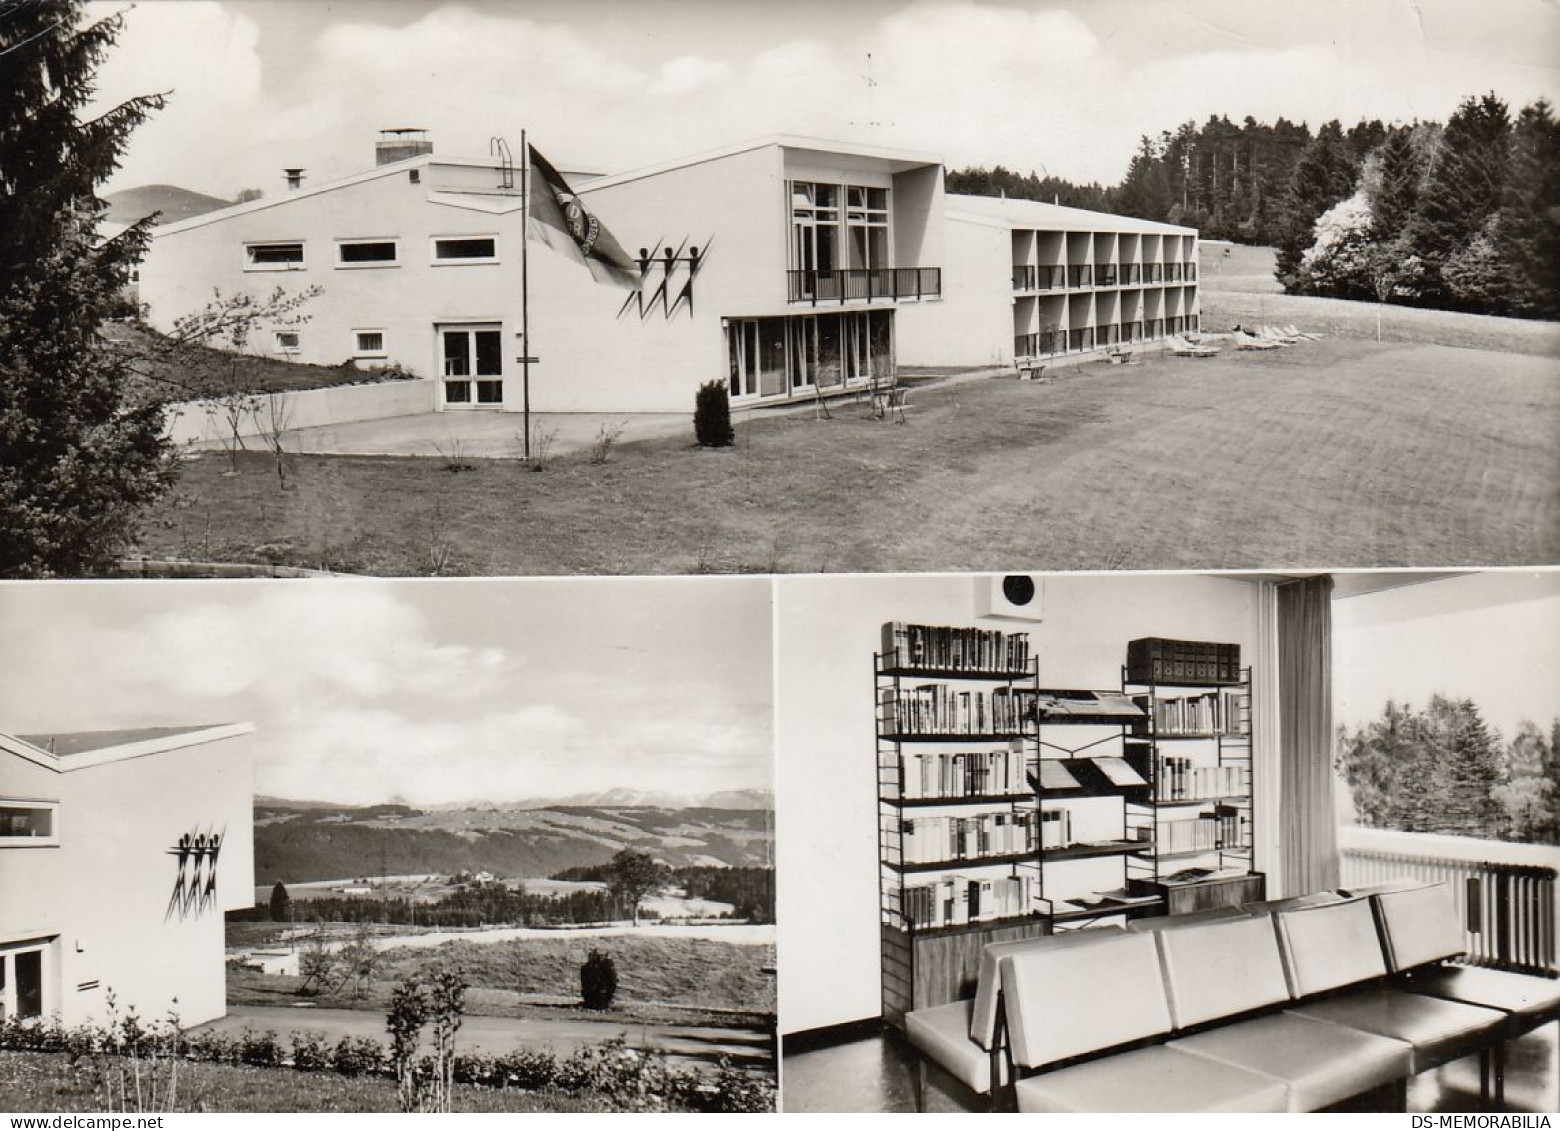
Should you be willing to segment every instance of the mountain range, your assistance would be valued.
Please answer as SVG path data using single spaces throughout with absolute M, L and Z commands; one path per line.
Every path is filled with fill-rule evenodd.
M 768 807 L 733 805 L 666 806 L 634 804 L 527 803 L 474 805 L 433 809 L 397 804 L 354 806 L 257 798 L 255 804 L 255 881 L 258 885 L 383 875 L 487 871 L 505 877 L 545 877 L 567 868 L 605 863 L 626 846 L 641 850 L 669 866 L 764 866 L 772 863 L 773 813 Z M 734 800 L 752 802 L 765 795 L 742 792 Z

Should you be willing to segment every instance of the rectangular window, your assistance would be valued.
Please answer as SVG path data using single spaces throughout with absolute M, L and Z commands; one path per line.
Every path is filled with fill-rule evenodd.
M 497 262 L 496 237 L 458 237 L 438 238 L 434 240 L 434 257 L 436 262 L 447 263 Z
M 247 270 L 296 270 L 304 268 L 304 244 L 299 242 L 253 243 L 245 245 Z
M 300 351 L 301 341 L 300 333 L 296 331 L 276 331 L 275 336 L 276 349 L 280 352 L 287 353 L 296 353 Z
M 392 240 L 381 241 L 358 241 L 342 242 L 338 244 L 339 263 L 343 266 L 383 266 L 396 264 L 398 259 L 398 244 Z
M 33 847 L 57 845 L 56 804 L 51 802 L 31 802 L 0 800 L 0 846 L 24 846 Z
M 355 332 L 355 356 L 382 356 L 385 352 L 384 332 L 379 330 L 360 330 Z

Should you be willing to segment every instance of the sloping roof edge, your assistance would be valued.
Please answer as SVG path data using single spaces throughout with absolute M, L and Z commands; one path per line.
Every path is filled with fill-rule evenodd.
M 57 773 L 67 773 L 220 741 L 254 733 L 256 728 L 252 722 L 241 722 L 205 727 L 144 740 L 119 744 L 68 756 L 54 755 L 10 734 L 0 733 L 0 753 L 10 754 Z

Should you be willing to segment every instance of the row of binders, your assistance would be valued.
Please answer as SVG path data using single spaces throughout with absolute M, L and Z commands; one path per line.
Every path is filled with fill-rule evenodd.
M 920 929 L 954 926 L 1022 915 L 1031 910 L 1035 882 L 1033 877 L 1021 875 L 975 879 L 958 876 L 944 877 L 935 881 L 906 886 L 903 891 L 902 913 L 908 925 Z
M 1016 812 L 993 812 L 962 816 L 925 816 L 905 819 L 899 823 L 905 864 L 923 864 L 1006 856 L 1033 852 L 1037 845 L 1039 814 L 1033 810 Z
M 902 756 L 902 797 L 906 799 L 957 799 L 1003 795 L 1023 795 L 1028 787 L 1026 775 L 1026 757 L 1023 751 L 1006 749 L 952 753 L 907 751 Z
M 1156 699 L 1152 704 L 1154 732 L 1160 735 L 1211 735 L 1236 736 L 1244 733 L 1242 721 L 1242 691 L 1227 690 L 1180 698 Z M 1138 701 L 1147 704 L 1146 698 Z
M 999 687 L 990 691 L 960 689 L 939 683 L 910 688 L 884 689 L 881 694 L 881 722 L 885 733 L 901 735 L 987 735 L 1016 734 L 1025 730 L 1033 699 L 1033 693 Z
M 1237 808 L 1219 805 L 1212 813 L 1204 813 L 1191 817 L 1159 820 L 1156 824 L 1156 848 L 1160 854 L 1170 854 L 1244 848 L 1247 844 L 1249 818 Z
M 1026 672 L 1029 662 L 1029 643 L 1027 634 L 984 629 L 918 625 L 895 621 L 883 624 L 881 644 L 885 667 L 892 669 L 930 669 L 1000 675 Z
M 1158 761 L 1158 772 L 1156 784 L 1156 798 L 1161 801 L 1192 800 L 1244 796 L 1250 787 L 1249 767 L 1237 764 L 1219 765 L 1196 765 L 1189 757 L 1161 756 Z

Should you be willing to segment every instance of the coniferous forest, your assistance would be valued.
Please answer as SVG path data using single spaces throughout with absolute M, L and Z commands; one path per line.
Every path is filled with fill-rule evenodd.
M 1248 116 L 1238 125 L 1222 115 L 1141 140 L 1120 185 L 1079 185 L 1051 176 L 1022 175 L 1000 166 L 949 171 L 947 191 L 1034 199 L 1196 227 L 1203 237 L 1276 247 L 1278 278 L 1288 292 L 1536 318 L 1560 318 L 1560 125 L 1551 106 L 1543 99 L 1516 112 L 1492 93 L 1464 98 L 1447 120 L 1388 125 L 1364 119 L 1347 129 L 1336 119 L 1315 130 L 1281 117 L 1270 125 Z

